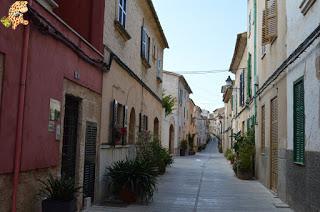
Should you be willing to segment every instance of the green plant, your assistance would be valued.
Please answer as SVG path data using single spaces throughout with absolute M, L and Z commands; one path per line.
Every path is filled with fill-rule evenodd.
M 236 141 L 233 147 L 236 154 L 237 166 L 237 170 L 244 172 L 248 172 L 252 171 L 253 167 L 254 158 L 255 150 L 255 135 L 253 130 L 248 130 L 248 132 L 242 136 L 240 135 L 235 135 Z
M 185 150 L 189 147 L 188 146 L 187 139 L 186 141 L 185 139 L 181 141 L 180 144 L 180 149 Z
M 172 156 L 169 154 L 168 150 L 167 150 L 161 146 L 159 139 L 156 137 L 151 136 L 150 133 L 142 133 L 142 134 L 138 136 L 141 138 L 138 138 L 137 147 L 137 158 L 142 159 L 140 160 L 145 160 L 149 161 L 158 168 L 159 175 L 164 173 L 167 166 L 172 164 L 173 162 Z
M 172 95 L 164 95 L 163 93 L 162 100 L 162 106 L 165 110 L 165 116 L 167 116 L 171 114 L 174 109 L 174 107 L 176 100 Z
M 128 191 L 134 193 L 141 202 L 147 202 L 151 200 L 153 196 L 154 191 L 156 190 L 157 177 L 157 168 L 150 161 L 139 159 L 138 158 L 134 160 L 128 160 L 120 161 L 116 162 L 107 168 L 107 176 L 111 178 L 111 182 L 109 185 L 110 190 L 115 194 L 119 196 L 122 191 Z
M 56 178 L 51 174 L 49 174 L 49 177 L 45 180 L 39 180 L 41 187 L 39 192 L 39 196 L 46 199 L 62 201 L 70 201 L 74 199 L 75 199 L 75 195 L 78 193 L 81 188 L 82 187 L 76 187 L 74 181 L 74 179 L 63 176 L 60 178 Z

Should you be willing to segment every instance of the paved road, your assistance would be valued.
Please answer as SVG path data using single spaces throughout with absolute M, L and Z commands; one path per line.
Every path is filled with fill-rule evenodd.
M 179 157 L 175 158 L 175 162 L 173 166 L 169 168 L 166 174 L 160 178 L 159 182 L 158 189 L 154 196 L 154 201 L 148 205 L 131 205 L 127 207 L 111 207 L 95 206 L 87 212 L 103 212 L 107 211 L 118 212 L 195 212 L 220 211 L 277 211 L 286 212 L 291 210 L 287 208 L 278 208 L 274 206 L 279 204 L 279 199 L 274 197 L 266 188 L 256 181 L 244 181 L 240 180 L 235 177 L 231 166 L 225 159 L 222 154 L 217 153 L 217 144 L 212 140 L 205 151 L 195 156 Z

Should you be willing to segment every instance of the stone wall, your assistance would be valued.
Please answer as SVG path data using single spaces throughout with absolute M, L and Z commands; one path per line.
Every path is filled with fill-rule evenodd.
M 292 209 L 296 211 L 304 211 L 313 212 L 320 211 L 320 174 L 320 152 L 313 152 L 309 151 L 305 152 L 305 166 L 298 165 L 293 162 L 293 151 L 289 150 L 287 152 L 287 171 L 286 175 L 287 179 L 287 200 Z

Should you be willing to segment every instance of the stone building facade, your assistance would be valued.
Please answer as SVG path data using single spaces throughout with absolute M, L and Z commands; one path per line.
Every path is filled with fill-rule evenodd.
M 192 91 L 187 82 L 183 76 L 169 71 L 163 71 L 163 89 L 165 95 L 171 95 L 175 100 L 174 112 L 166 117 L 163 117 L 162 123 L 163 131 L 162 144 L 167 147 L 168 147 L 170 152 L 174 154 L 179 154 L 179 148 L 181 140 L 187 139 L 188 129 L 188 118 L 191 113 L 189 110 L 189 96 L 192 92 Z
M 124 1 L 122 0 L 106 0 L 105 5 L 104 28 L 104 54 L 105 62 L 109 64 L 108 71 L 103 76 L 103 82 L 101 122 L 101 129 L 100 133 L 101 141 L 99 152 L 100 152 L 98 176 L 99 185 L 97 202 L 101 202 L 105 199 L 107 194 L 106 189 L 105 172 L 106 168 L 116 161 L 134 157 L 135 153 L 134 144 L 137 142 L 139 133 L 145 132 L 149 132 L 161 139 L 162 101 L 162 75 L 163 53 L 165 48 L 168 48 L 168 44 L 151 0 Z
M 20 26 L 15 30 L 0 27 L 0 64 L 1 69 L 0 118 L 0 136 L 1 140 L 0 157 L 0 211 L 15 211 L 32 212 L 41 210 L 41 202 L 37 195 L 40 187 L 39 179 L 47 179 L 50 173 L 54 176 L 65 175 L 74 179 L 75 184 L 83 188 L 78 198 L 77 210 L 81 209 L 83 197 L 94 197 L 96 154 L 89 155 L 85 154 L 87 148 L 91 148 L 92 152 L 97 152 L 99 138 L 102 84 L 102 76 L 107 67 L 103 60 L 103 26 L 104 0 L 98 0 L 91 3 L 71 0 L 66 1 L 60 0 L 48 5 L 48 1 L 39 0 L 29 1 L 28 26 Z M 13 1 L 1 1 L 0 14 L 5 14 Z M 81 18 L 76 15 L 76 11 L 82 14 Z M 96 12 L 91 15 L 91 9 Z
M 319 25 L 320 21 L 320 1 L 286 1 L 287 19 L 287 31 L 296 33 L 287 33 L 286 41 L 287 47 L 286 52 L 289 59 L 293 60 L 295 56 L 300 55 L 292 64 L 288 66 L 286 87 L 287 93 L 286 97 L 287 103 L 287 144 L 283 156 L 286 160 L 286 200 L 293 209 L 297 211 L 320 211 L 320 205 L 319 201 L 320 195 L 320 171 L 319 167 L 320 147 L 320 54 L 320 29 Z

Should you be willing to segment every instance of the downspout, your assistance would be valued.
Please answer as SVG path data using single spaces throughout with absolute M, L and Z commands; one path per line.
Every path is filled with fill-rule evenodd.
M 256 76 L 257 70 L 257 0 L 254 0 L 254 121 L 256 125 L 257 123 L 257 94 L 256 96 L 257 90 L 257 74 Z
M 19 176 L 21 165 L 22 143 L 23 126 L 24 118 L 25 99 L 26 87 L 27 70 L 28 58 L 29 41 L 30 31 L 30 27 L 29 25 L 25 27 L 23 35 L 23 46 L 22 51 L 20 76 L 19 91 L 18 113 L 17 118 L 17 124 L 15 140 L 15 145 L 14 168 L 13 185 L 12 198 L 12 212 L 16 212 L 17 198 L 17 193 L 19 180 Z M 29 0 L 29 6 L 31 6 L 33 0 Z

